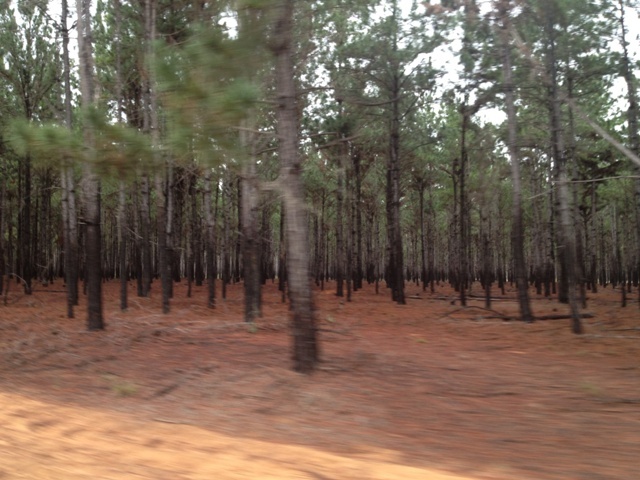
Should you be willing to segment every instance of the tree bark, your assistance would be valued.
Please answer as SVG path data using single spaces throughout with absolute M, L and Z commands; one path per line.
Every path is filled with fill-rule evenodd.
M 240 212 L 242 219 L 242 230 L 241 234 L 243 270 L 245 298 L 245 322 L 254 322 L 261 314 L 261 286 L 259 241 L 258 232 L 258 191 L 256 187 L 255 159 L 252 155 L 244 169 L 244 174 L 241 180 L 241 199 Z
M 212 195 L 213 177 L 210 168 L 206 168 L 204 176 L 204 213 L 206 225 L 206 241 L 205 239 L 206 248 L 207 282 L 208 291 L 207 294 L 207 304 L 208 308 L 215 308 L 215 283 L 217 274 L 216 267 L 216 253 L 215 216 L 212 210 Z M 217 193 L 216 195 L 216 204 L 217 202 Z
M 560 244 L 558 249 L 561 269 L 561 275 L 565 280 L 565 286 L 572 319 L 572 331 L 577 334 L 582 333 L 582 325 L 576 297 L 576 271 L 575 267 L 576 257 L 575 237 L 572 233 L 571 203 L 567 171 L 565 147 L 561 124 L 560 96 L 558 90 L 556 56 L 555 28 L 551 8 L 544 11 L 546 15 L 547 51 L 547 72 L 550 79 L 550 84 L 548 88 L 552 152 L 557 168 L 557 179 L 556 186 L 558 206 Z
M 508 122 L 508 149 L 511 162 L 511 168 L 513 189 L 512 226 L 512 244 L 514 260 L 514 270 L 517 288 L 521 319 L 526 322 L 533 322 L 533 317 L 530 307 L 527 274 L 524 256 L 524 226 L 522 218 L 522 202 L 520 170 L 520 162 L 517 150 L 517 133 L 514 90 L 512 75 L 511 50 L 508 40 L 510 7 L 510 0 L 501 0 L 500 5 L 502 52 L 503 80 Z
M 88 313 L 87 324 L 89 330 L 100 330 L 104 329 L 102 297 L 102 264 L 101 209 L 100 201 L 101 197 L 100 182 L 90 162 L 86 161 L 83 165 L 83 188 L 85 208 L 85 276 L 88 300 Z M 86 112 L 93 104 L 94 91 L 93 68 L 93 54 L 91 24 L 91 0 L 78 0 L 77 8 L 78 14 L 78 19 L 77 23 L 80 66 L 80 86 L 82 102 L 82 107 Z M 95 155 L 93 133 L 91 128 L 85 121 L 84 132 L 86 149 L 89 156 Z
M 302 168 L 298 150 L 298 125 L 293 56 L 293 16 L 296 4 L 294 0 L 281 0 L 275 8 L 275 22 L 271 47 L 276 61 L 276 89 L 278 100 L 277 116 L 278 152 L 280 159 L 280 177 L 283 187 L 283 198 L 286 218 L 287 272 L 292 319 L 291 326 L 293 341 L 293 369 L 303 373 L 311 373 L 316 367 L 319 357 L 316 322 L 314 313 L 311 281 L 309 273 L 308 234 L 308 227 L 302 179 Z
M 627 112 L 629 149 L 636 155 L 640 155 L 640 135 L 638 127 L 638 104 L 636 80 L 634 73 L 631 67 L 631 62 L 628 51 L 627 32 L 627 28 L 624 11 L 625 6 L 623 0 L 619 0 L 620 13 L 621 41 L 623 48 L 622 67 L 622 71 L 627 87 L 627 97 L 629 106 Z M 640 235 L 640 178 L 635 179 L 635 201 L 636 223 L 636 235 L 637 243 L 635 252 L 637 261 L 636 269 L 640 272 Z M 640 176 L 640 166 L 635 165 L 634 169 L 637 176 Z M 640 306 L 640 286 L 638 289 L 638 300 Z

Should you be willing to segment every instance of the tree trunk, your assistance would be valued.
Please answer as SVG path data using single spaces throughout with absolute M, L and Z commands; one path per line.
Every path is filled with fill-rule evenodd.
M 467 232 L 468 228 L 467 213 L 466 171 L 468 160 L 468 155 L 466 141 L 468 126 L 470 119 L 470 114 L 468 111 L 467 99 L 466 98 L 463 107 L 460 146 L 460 158 L 458 174 L 459 194 L 458 209 L 459 228 L 458 249 L 458 280 L 460 300 L 462 306 L 466 306 L 466 294 L 468 279 L 468 247 Z
M 253 155 L 244 169 L 244 176 L 240 179 L 241 191 L 241 199 L 240 212 L 242 228 L 241 236 L 245 301 L 245 322 L 254 322 L 261 314 L 261 286 L 259 241 L 258 232 L 258 191 L 256 187 L 255 159 Z
M 102 252 L 100 197 L 100 183 L 89 160 L 83 164 L 83 188 L 85 207 L 85 275 L 88 298 L 88 317 L 87 322 L 89 330 L 100 330 L 104 329 L 102 298 Z M 78 0 L 77 8 L 78 18 L 77 24 L 80 67 L 80 86 L 83 110 L 88 110 L 93 103 L 94 92 L 93 77 L 93 56 L 91 22 L 91 0 Z M 84 124 L 85 145 L 89 156 L 95 155 L 93 133 L 90 125 Z
M 148 297 L 150 293 L 152 277 L 152 260 L 150 230 L 150 190 L 148 173 L 144 171 L 141 176 L 140 182 L 139 207 L 139 254 L 141 257 L 140 268 L 141 266 L 141 290 L 140 295 L 143 297 Z
M 619 0 L 620 12 L 621 40 L 623 48 L 622 67 L 622 71 L 627 87 L 627 96 L 629 105 L 627 111 L 629 148 L 636 155 L 640 155 L 640 134 L 638 128 L 638 103 L 636 82 L 636 78 L 631 66 L 631 62 L 628 51 L 627 33 L 627 29 L 624 12 L 625 5 L 623 0 Z M 640 229 L 640 178 L 635 179 L 635 197 L 636 239 L 637 237 L 635 254 L 637 260 L 636 267 L 640 272 Z M 640 177 L 640 167 L 635 164 L 634 168 L 636 175 Z M 640 288 L 638 288 L 638 300 L 640 306 Z
M 336 293 L 338 297 L 344 297 L 344 274 L 345 264 L 344 231 L 345 203 L 344 199 L 345 193 L 345 175 L 344 162 L 340 162 L 337 173 L 336 204 L 336 253 L 334 261 L 335 265 Z
M 361 289 L 363 285 L 363 274 L 362 259 L 363 255 L 362 250 L 362 186 L 361 159 L 361 154 L 357 146 L 353 147 L 352 159 L 354 168 L 355 190 L 355 230 L 356 228 L 355 237 L 356 246 L 355 249 L 355 267 L 354 288 Z
M 231 223 L 230 219 L 231 199 L 231 182 L 228 177 L 230 173 L 226 173 L 222 188 L 223 190 L 222 200 L 223 220 L 224 218 L 223 229 L 222 266 L 222 298 L 226 300 L 227 292 L 227 287 L 230 283 L 231 271 L 231 263 L 230 254 L 231 248 L 230 233 Z
M 522 217 L 522 210 L 520 168 L 520 162 L 517 150 L 517 132 L 514 92 L 514 87 L 512 77 L 511 54 L 508 40 L 510 8 L 509 0 L 502 0 L 500 5 L 502 48 L 503 80 L 505 93 L 508 123 L 508 148 L 511 164 L 513 191 L 513 207 L 512 244 L 514 260 L 514 270 L 517 288 L 521 319 L 526 322 L 533 322 L 529 299 L 527 273 L 524 256 L 524 227 Z
M 156 194 L 156 219 L 157 241 L 157 270 L 160 278 L 162 305 L 163 314 L 169 313 L 170 309 L 171 285 L 171 275 L 167 242 L 167 231 L 168 217 L 167 213 L 166 166 L 158 167 L 154 175 L 154 179 Z M 162 164 L 159 157 L 160 138 L 158 104 L 157 92 L 154 78 L 150 69 L 146 72 L 145 85 L 147 103 L 145 107 L 147 126 L 146 132 L 151 136 L 151 145 L 158 165 Z M 153 45 L 156 35 L 156 11 L 157 7 L 156 0 L 145 0 L 145 41 L 147 62 L 152 62 L 154 56 Z
M 206 241 L 205 239 L 206 248 L 207 282 L 208 291 L 207 296 L 207 304 L 208 308 L 215 308 L 215 283 L 217 274 L 216 267 L 216 252 L 215 217 L 212 208 L 212 193 L 213 181 L 210 167 L 206 168 L 204 176 L 204 213 L 206 225 Z M 218 191 L 216 186 L 216 204 Z
M 280 209 L 279 239 L 279 250 L 278 273 L 278 288 L 281 293 L 281 302 L 286 303 L 287 291 L 286 283 L 287 281 L 287 265 L 286 267 L 287 250 L 286 246 L 287 242 L 285 228 L 286 219 L 284 202 L 282 202 Z
M 0 144 L 0 159 L 2 159 L 0 174 L 0 295 L 2 295 L 4 291 L 4 277 L 7 273 L 5 257 L 5 233 L 7 230 L 6 226 L 7 218 L 6 212 L 8 211 L 6 184 L 7 180 L 5 160 L 3 155 L 3 146 Z
M 169 313 L 170 309 L 171 285 L 171 274 L 168 255 L 167 242 L 167 234 L 166 230 L 167 224 L 166 195 L 166 184 L 164 176 L 165 170 L 161 169 L 155 174 L 156 196 L 156 214 L 158 247 L 158 269 L 160 278 L 162 299 L 162 310 L 164 314 Z
M 188 226 L 187 255 L 187 265 L 186 272 L 188 287 L 188 297 L 191 297 L 192 289 L 195 277 L 196 252 L 198 251 L 199 237 L 197 202 L 197 190 L 196 186 L 197 174 L 194 166 L 189 173 L 189 182 L 188 193 L 190 197 L 190 219 L 188 222 Z
M 281 0 L 277 5 L 275 22 L 271 47 L 276 59 L 276 67 L 275 71 L 278 106 L 276 114 L 278 139 L 278 152 L 281 164 L 280 169 L 280 178 L 283 188 L 283 197 L 286 217 L 287 257 L 287 274 L 292 317 L 293 356 L 294 370 L 304 373 L 310 373 L 315 369 L 319 358 L 316 323 L 314 314 L 311 281 L 309 273 L 308 242 L 308 227 L 303 187 L 301 162 L 298 153 L 298 125 L 293 56 L 293 15 L 296 4 L 294 0 Z
M 127 228 L 126 203 L 126 186 L 124 180 L 120 180 L 119 184 L 118 207 L 118 243 L 119 247 L 118 252 L 120 291 L 120 307 L 124 312 L 128 307 L 128 293 L 127 289 L 128 285 L 127 257 L 127 243 L 128 235 L 126 234 Z M 120 0 L 113 0 L 113 7 L 114 11 L 116 36 L 115 40 L 116 58 L 115 70 L 116 80 L 116 116 L 118 123 L 123 124 L 122 110 L 122 95 L 123 91 L 122 68 L 121 43 L 122 37 L 122 28 L 121 7 Z
M 399 76 L 397 72 L 393 77 L 393 84 L 391 96 L 392 112 L 388 161 L 387 166 L 387 198 L 388 202 L 387 213 L 387 222 L 389 250 L 388 278 L 392 293 L 392 299 L 399 304 L 405 304 L 404 281 L 403 244 L 402 238 L 400 211 L 400 136 L 399 95 L 400 88 L 399 83 Z
M 427 278 L 426 241 L 425 211 L 424 198 L 426 183 L 423 177 L 418 180 L 419 211 L 420 233 L 420 262 L 422 286 L 423 293 L 426 290 L 428 281 Z
M 118 240 L 119 248 L 118 252 L 119 260 L 120 298 L 120 306 L 121 310 L 126 310 L 128 307 L 128 294 L 127 290 L 128 284 L 127 257 L 127 242 L 128 236 L 126 233 L 127 228 L 126 207 L 126 190 L 124 182 L 122 180 L 119 185 L 118 222 Z
M 572 326 L 572 331 L 577 334 L 582 333 L 581 319 L 578 307 L 575 288 L 576 284 L 576 272 L 575 265 L 576 259 L 575 236 L 572 232 L 571 204 L 567 171 L 565 147 L 561 124 L 560 100 L 558 91 L 556 58 L 555 51 L 555 30 L 551 10 L 547 10 L 546 28 L 548 37 L 547 52 L 547 72 L 550 78 L 549 93 L 549 104 L 553 158 L 557 166 L 557 193 L 559 224 L 559 232 L 560 244 L 558 249 L 560 258 L 561 274 L 566 281 L 565 286 L 569 305 L 571 310 Z

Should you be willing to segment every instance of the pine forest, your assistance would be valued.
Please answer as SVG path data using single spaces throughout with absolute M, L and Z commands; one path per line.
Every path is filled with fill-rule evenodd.
M 521 321 L 536 321 L 529 297 L 535 293 L 569 305 L 571 331 L 580 334 L 587 293 L 609 286 L 619 289 L 622 303 L 640 301 L 640 174 L 637 85 L 638 5 L 628 1 L 521 0 L 416 2 L 392 0 L 306 2 L 250 0 L 199 2 L 78 0 L 77 4 L 29 0 L 4 2 L 0 16 L 0 109 L 0 279 L 3 292 L 14 282 L 28 295 L 35 286 L 65 281 L 69 318 L 77 314 L 78 295 L 88 295 L 87 328 L 104 329 L 102 283 L 121 281 L 120 308 L 128 308 L 127 284 L 134 281 L 140 298 L 161 291 L 163 312 L 169 313 L 175 284 L 207 285 L 208 306 L 214 309 L 230 284 L 244 284 L 245 321 L 252 322 L 261 315 L 261 285 L 274 281 L 291 306 L 294 369 L 311 372 L 319 359 L 312 291 L 328 282 L 347 301 L 367 283 L 398 304 L 406 304 L 405 285 L 413 283 L 432 293 L 445 283 L 454 288 L 463 307 L 472 288 L 483 293 L 488 309 L 493 295 L 515 284 Z
M 385 480 L 628 480 L 638 477 L 640 373 L 640 0 L 0 0 L 0 478 L 48 479 Z

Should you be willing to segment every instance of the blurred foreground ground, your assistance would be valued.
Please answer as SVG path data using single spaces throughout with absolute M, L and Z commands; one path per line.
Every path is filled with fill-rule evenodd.
M 307 378 L 290 371 L 287 312 L 274 285 L 265 286 L 264 317 L 255 330 L 242 324 L 242 286 L 230 286 L 227 300 L 219 300 L 216 310 L 207 310 L 204 287 L 195 288 L 192 299 L 185 298 L 186 285 L 177 285 L 170 315 L 161 315 L 157 284 L 150 299 L 136 298 L 132 285 L 129 311 L 118 311 L 118 283 L 105 284 L 106 332 L 85 333 L 84 303 L 76 310 L 78 319 L 66 319 L 62 285 L 40 286 L 33 296 L 24 296 L 14 284 L 6 305 L 0 307 L 0 479 L 334 479 L 465 480 L 469 479 L 638 479 L 640 443 L 640 311 L 636 302 L 624 309 L 619 307 L 619 291 L 610 287 L 590 296 L 584 336 L 571 335 L 568 320 L 547 320 L 530 325 L 493 318 L 494 313 L 482 309 L 482 298 L 472 298 L 467 309 L 452 304 L 454 293 L 442 285 L 434 295 L 409 285 L 407 306 L 393 305 L 385 288 L 377 296 L 372 286 L 355 293 L 351 304 L 334 296 L 333 285 L 316 295 L 321 330 L 322 363 L 318 372 Z M 566 313 L 566 307 L 534 295 L 533 310 L 538 315 Z M 518 310 L 511 291 L 504 298 L 495 291 L 494 311 L 510 315 Z

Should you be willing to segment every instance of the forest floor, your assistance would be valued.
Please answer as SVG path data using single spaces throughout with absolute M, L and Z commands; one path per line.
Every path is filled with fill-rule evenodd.
M 619 292 L 609 287 L 589 296 L 584 336 L 570 334 L 569 320 L 547 320 L 529 324 L 499 319 L 485 309 L 482 298 L 470 298 L 468 308 L 460 308 L 451 289 L 441 285 L 433 295 L 409 284 L 407 306 L 394 305 L 383 287 L 377 296 L 372 286 L 354 293 L 352 303 L 335 296 L 332 286 L 316 294 L 322 361 L 317 372 L 307 377 L 291 371 L 286 309 L 274 285 L 265 286 L 263 317 L 253 329 L 242 323 L 242 285 L 233 285 L 214 311 L 206 308 L 205 287 L 196 287 L 192 298 L 186 298 L 186 284 L 177 284 L 171 314 L 162 315 L 157 285 L 150 299 L 131 296 L 129 310 L 120 312 L 117 282 L 104 284 L 106 332 L 86 332 L 84 297 L 74 319 L 66 319 L 63 285 L 40 286 L 28 297 L 13 283 L 5 305 L 0 306 L 0 479 L 170 479 L 451 480 L 640 479 L 640 314 L 637 303 L 620 309 Z M 533 308 L 536 315 L 565 314 L 567 307 L 533 294 Z M 493 310 L 512 316 L 518 311 L 512 290 L 501 296 L 497 290 Z

